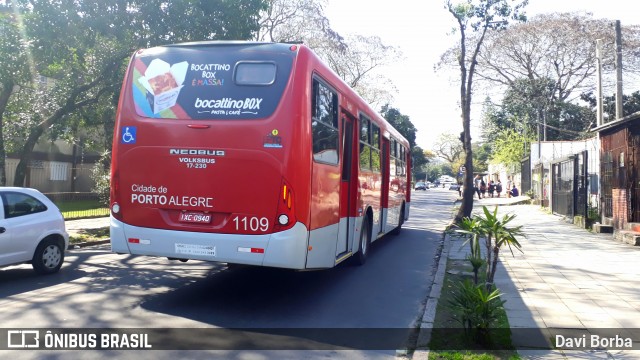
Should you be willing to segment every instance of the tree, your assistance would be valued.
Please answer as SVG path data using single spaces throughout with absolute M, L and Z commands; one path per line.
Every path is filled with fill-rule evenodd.
M 22 128 L 26 135 L 19 151 L 20 161 L 16 170 L 14 184 L 19 186 L 23 184 L 33 148 L 43 134 L 53 129 L 66 129 L 82 110 L 104 103 L 112 103 L 120 88 L 126 61 L 135 49 L 175 42 L 221 39 L 249 39 L 258 28 L 258 12 L 265 7 L 261 0 L 240 0 L 232 2 L 212 2 L 204 0 L 195 0 L 167 2 L 163 0 L 135 1 L 107 0 L 98 2 L 80 1 L 14 0 L 24 24 L 24 32 L 32 46 L 31 53 L 35 70 L 38 74 L 53 80 L 44 86 L 35 83 L 21 84 L 24 88 L 32 91 L 21 95 L 31 97 L 31 108 L 27 111 L 13 114 L 11 121 L 23 124 Z
M 473 160 L 470 129 L 473 79 L 476 69 L 478 58 L 483 41 L 488 31 L 503 30 L 507 27 L 509 19 L 521 21 L 525 20 L 525 16 L 520 14 L 520 10 L 527 4 L 528 0 L 523 0 L 512 7 L 507 0 L 468 0 L 454 3 L 450 0 L 445 0 L 445 7 L 457 21 L 457 28 L 460 34 L 459 52 L 457 58 L 460 71 L 460 93 L 461 115 L 463 126 L 462 141 L 465 154 L 465 164 L 464 191 L 463 200 L 455 219 L 458 224 L 464 217 L 469 217 L 473 208 Z M 467 53 L 467 30 L 478 34 L 469 57 Z
M 416 144 L 416 136 L 417 130 L 411 121 L 409 116 L 402 114 L 398 109 L 391 107 L 388 103 L 381 108 L 381 115 L 397 130 L 408 140 L 411 148 L 412 164 L 414 170 L 419 169 L 430 161 L 425 156 L 424 150 Z
M 9 110 L 10 100 L 19 85 L 29 82 L 31 78 L 31 73 L 28 64 L 29 43 L 21 38 L 18 22 L 9 6 L 0 5 L 0 42 L 0 186 L 5 186 L 6 182 L 5 159 L 7 154 L 4 133 L 5 132 L 4 125 L 8 116 L 7 111 Z
M 594 112 L 585 107 L 562 100 L 555 99 L 553 95 L 554 87 L 554 81 L 550 79 L 531 79 L 523 78 L 515 81 L 509 85 L 503 96 L 502 103 L 499 107 L 487 101 L 484 106 L 483 113 L 483 138 L 489 143 L 495 145 L 496 137 L 504 130 L 512 130 L 518 132 L 527 139 L 534 139 L 548 141 L 567 141 L 585 138 L 591 136 L 589 130 L 595 122 Z
M 302 41 L 317 53 L 337 74 L 343 80 L 371 105 L 375 108 L 391 101 L 396 90 L 391 80 L 376 70 L 397 60 L 401 57 L 401 52 L 395 47 L 383 44 L 380 38 L 376 36 L 350 35 L 343 37 L 332 29 L 323 11 L 326 0 L 305 0 L 301 1 L 287 0 L 268 0 L 268 8 L 261 12 L 260 28 L 255 39 L 263 41 Z
M 464 151 L 460 138 L 451 133 L 442 133 L 436 140 L 433 145 L 432 151 L 438 156 L 448 162 L 452 168 L 457 168 L 456 165 L 461 165 L 464 161 L 463 157 Z
M 325 0 L 265 0 L 267 6 L 260 12 L 259 27 L 254 37 L 256 41 L 289 42 L 302 41 L 313 49 L 330 48 L 342 51 L 347 47 L 342 36 L 332 29 L 328 19 L 324 14 Z
M 472 145 L 473 157 L 474 169 L 478 172 L 488 172 L 488 166 L 489 160 L 491 156 L 492 150 L 490 144 L 485 143 L 474 142 Z
M 605 78 L 615 71 L 615 33 L 612 28 L 612 21 L 604 19 L 594 19 L 591 13 L 554 13 L 535 16 L 525 23 L 520 23 L 505 29 L 504 34 L 488 33 L 478 57 L 478 75 L 479 83 L 495 88 L 501 86 L 506 89 L 503 105 L 509 106 L 508 115 L 522 122 L 517 128 L 529 134 L 538 133 L 539 140 L 571 140 L 585 137 L 595 118 L 583 108 L 576 106 L 575 101 L 586 91 L 592 91 L 594 87 L 596 67 L 595 50 L 596 39 L 603 39 L 603 69 Z M 636 25 L 623 26 L 623 70 L 637 73 L 640 67 L 640 59 L 636 50 L 640 44 L 640 27 Z
M 388 103 L 381 108 L 380 114 L 397 130 L 407 139 L 409 143 L 412 148 L 416 146 L 416 136 L 417 130 L 410 120 L 410 117 L 401 113 L 398 109 L 391 107 Z
M 395 62 L 401 57 L 401 52 L 393 46 L 383 44 L 380 38 L 376 36 L 367 37 L 359 35 L 348 35 L 346 39 L 346 47 L 343 49 L 329 46 L 319 49 L 318 53 L 340 77 L 374 108 L 386 103 L 387 104 L 393 99 L 393 95 L 396 91 L 392 81 L 376 70 Z
M 525 23 L 514 24 L 502 33 L 492 32 L 488 33 L 478 57 L 478 77 L 488 85 L 494 87 L 500 84 L 506 87 L 524 79 L 532 82 L 537 81 L 544 83 L 550 81 L 551 85 L 545 95 L 549 101 L 570 101 L 576 99 L 584 91 L 593 89 L 596 69 L 595 49 L 596 39 L 603 39 L 603 66 L 605 74 L 614 72 L 615 40 L 615 33 L 612 28 L 612 21 L 604 19 L 594 19 L 592 15 L 587 13 L 552 13 L 534 16 Z M 623 26 L 623 37 L 625 45 L 623 49 L 624 70 L 636 73 L 640 65 L 640 58 L 635 50 L 640 46 L 640 25 Z
M 528 144 L 530 144 L 533 139 L 524 135 L 524 134 L 513 129 L 505 129 L 496 134 L 498 135 L 493 145 L 493 150 L 490 162 L 503 164 L 509 167 L 514 167 L 520 164 L 525 154 L 528 153 Z
M 623 117 L 640 111 L 640 91 L 636 91 L 629 95 L 623 95 Z M 603 115 L 605 123 L 610 121 L 615 120 L 615 115 L 616 99 L 615 95 L 603 96 Z M 587 103 L 591 111 L 595 114 L 597 105 L 596 100 L 596 94 L 595 96 L 592 91 L 581 94 L 581 99 Z

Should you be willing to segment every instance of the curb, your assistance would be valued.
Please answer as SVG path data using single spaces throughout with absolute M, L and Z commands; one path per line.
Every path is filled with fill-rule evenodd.
M 450 240 L 448 235 L 443 232 L 443 243 L 434 280 L 425 308 L 421 321 L 419 333 L 416 348 L 411 359 L 422 360 L 428 360 L 430 351 L 428 347 L 430 341 L 438 303 L 442 290 L 450 248 Z
M 87 247 L 101 245 L 106 244 L 110 242 L 110 239 L 105 239 L 103 240 L 91 241 L 73 244 L 69 244 L 67 248 L 67 250 L 77 249 Z

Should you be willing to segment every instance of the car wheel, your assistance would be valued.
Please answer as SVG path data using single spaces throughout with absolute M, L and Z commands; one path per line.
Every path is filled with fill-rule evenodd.
M 366 262 L 368 255 L 371 242 L 370 240 L 369 221 L 368 216 L 365 216 L 362 225 L 360 233 L 360 237 L 358 253 L 354 256 L 354 260 L 356 265 L 362 265 Z
M 57 272 L 61 267 L 64 260 L 64 250 L 58 241 L 51 239 L 45 239 L 37 247 L 32 260 L 32 265 L 35 271 L 40 274 L 49 274 Z

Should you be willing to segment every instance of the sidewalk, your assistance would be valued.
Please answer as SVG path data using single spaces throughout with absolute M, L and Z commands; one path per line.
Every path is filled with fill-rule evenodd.
M 76 235 L 83 230 L 90 229 L 94 229 L 106 227 L 109 227 L 109 217 L 100 217 L 96 218 L 73 220 L 69 220 L 65 221 L 65 227 L 70 236 Z
M 631 350 L 625 347 L 633 340 L 633 349 L 640 349 L 640 248 L 615 241 L 611 234 L 598 234 L 576 227 L 534 205 L 517 205 L 523 197 L 511 198 L 487 198 L 474 201 L 474 212 L 480 211 L 482 205 L 515 205 L 499 207 L 498 214 L 516 214 L 513 225 L 522 225 L 527 237 L 520 240 L 523 253 L 514 249 L 514 257 L 507 248 L 500 251 L 500 263 L 494 281 L 502 293 L 514 343 L 522 357 L 528 359 L 581 359 L 640 358 L 640 350 Z M 445 250 L 450 260 L 464 260 L 469 250 L 461 240 L 446 236 Z M 601 340 L 604 336 L 617 339 L 619 346 L 608 344 Z M 585 346 L 569 345 L 566 339 L 576 339 L 579 345 L 584 337 Z M 595 348 L 591 346 L 593 338 L 597 340 Z M 548 350 L 555 347 L 563 348 L 568 350 Z

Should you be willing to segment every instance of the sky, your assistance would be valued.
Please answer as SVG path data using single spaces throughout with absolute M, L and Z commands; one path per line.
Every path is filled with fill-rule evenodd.
M 325 11 L 332 28 L 341 34 L 358 34 L 366 36 L 379 36 L 384 44 L 394 46 L 400 49 L 404 55 L 403 59 L 382 69 L 383 74 L 392 80 L 398 91 L 392 105 L 403 114 L 409 116 L 417 131 L 417 145 L 425 149 L 430 149 L 440 134 L 448 132 L 458 134 L 463 130 L 459 106 L 460 93 L 459 84 L 459 72 L 442 71 L 435 73 L 434 67 L 442 53 L 459 42 L 457 35 L 449 35 L 456 24 L 454 18 L 444 7 L 444 0 L 328 0 Z M 629 0 L 530 0 L 526 10 L 528 16 L 544 13 L 578 11 L 592 12 L 594 17 L 621 21 L 623 25 L 638 24 L 640 21 L 634 11 L 629 11 Z M 472 139 L 479 139 L 479 117 L 483 96 L 474 93 L 472 108 Z

